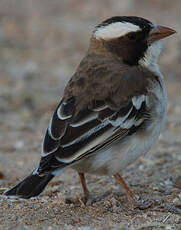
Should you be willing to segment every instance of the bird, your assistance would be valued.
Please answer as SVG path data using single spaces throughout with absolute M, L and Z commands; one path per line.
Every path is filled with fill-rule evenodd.
M 163 75 L 159 70 L 158 61 L 159 56 L 162 49 L 162 39 L 176 33 L 175 29 L 155 24 L 144 18 L 135 16 L 114 16 L 103 21 L 95 27 L 92 33 L 89 46 L 86 54 L 80 63 L 75 72 L 65 87 L 63 95 L 49 123 L 42 146 L 42 153 L 39 165 L 32 173 L 21 182 L 11 189 L 5 192 L 5 196 L 28 199 L 39 195 L 50 181 L 56 176 L 61 175 L 66 169 L 71 168 L 78 172 L 82 186 L 84 201 L 88 201 L 91 196 L 86 183 L 85 173 L 89 174 L 114 176 L 115 178 L 125 190 L 129 200 L 136 205 L 138 200 L 135 194 L 131 190 L 121 175 L 127 166 L 135 162 L 140 156 L 144 156 L 150 149 L 158 138 L 164 126 L 167 112 L 167 93 Z

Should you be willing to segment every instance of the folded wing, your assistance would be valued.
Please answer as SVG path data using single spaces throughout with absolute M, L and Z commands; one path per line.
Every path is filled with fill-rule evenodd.
M 93 105 L 75 114 L 75 99 L 73 98 L 66 102 L 62 101 L 56 110 L 49 124 L 45 138 L 43 148 L 43 152 L 40 167 L 40 171 L 51 171 L 55 170 L 63 165 L 71 164 L 92 153 L 108 146 L 117 141 L 121 141 L 124 137 L 133 133 L 142 125 L 147 118 L 146 116 L 146 105 L 148 96 L 144 95 L 132 97 L 127 103 L 127 105 L 122 107 L 118 111 L 113 109 L 104 101 L 94 101 Z

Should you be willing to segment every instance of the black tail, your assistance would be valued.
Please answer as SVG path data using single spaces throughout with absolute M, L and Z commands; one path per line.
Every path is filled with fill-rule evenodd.
M 9 190 L 6 192 L 5 193 L 6 196 L 16 196 L 21 198 L 28 199 L 32 197 L 38 196 L 44 189 L 45 187 L 48 183 L 54 176 L 50 174 L 42 176 L 40 176 L 37 174 L 33 175 L 33 173 L 27 177 L 21 182 L 13 188 L 10 190 Z

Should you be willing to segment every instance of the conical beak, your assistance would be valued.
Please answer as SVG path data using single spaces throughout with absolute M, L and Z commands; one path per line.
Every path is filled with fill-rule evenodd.
M 155 25 L 151 30 L 148 36 L 148 40 L 147 38 L 148 44 L 150 44 L 156 41 L 160 40 L 173 34 L 177 32 L 176 31 L 170 28 L 158 25 Z

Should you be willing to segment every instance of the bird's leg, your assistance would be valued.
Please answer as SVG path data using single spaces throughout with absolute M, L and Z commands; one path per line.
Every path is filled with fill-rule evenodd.
M 86 203 L 90 197 L 90 194 L 86 184 L 86 181 L 84 173 L 78 172 L 80 179 L 80 180 L 82 187 L 84 195 L 83 198 L 83 202 Z
M 145 209 L 150 207 L 150 205 L 151 207 L 153 203 L 152 201 L 142 202 L 139 201 L 136 196 L 130 189 L 126 182 L 124 180 L 120 175 L 119 173 L 115 174 L 114 176 L 118 182 L 119 182 L 126 192 L 128 196 L 129 201 L 130 201 L 134 208 L 135 207 L 141 209 Z
M 118 173 L 114 175 L 115 179 L 118 181 L 126 192 L 126 193 L 128 196 L 128 198 L 132 205 L 135 206 L 136 204 L 137 199 L 135 195 L 130 189 L 126 182 L 124 180 L 120 175 L 119 173 Z
M 77 204 L 84 206 L 87 202 L 90 197 L 90 195 L 88 194 L 90 194 L 86 184 L 86 181 L 84 173 L 78 172 L 79 178 L 80 176 L 80 181 L 82 186 L 83 192 L 83 197 L 76 197 L 75 199 L 69 198 L 66 199 L 66 203 L 70 204 L 71 203 L 78 205 Z
M 83 197 L 76 197 L 75 199 L 67 198 L 65 202 L 68 204 L 71 204 L 72 203 L 76 205 L 81 205 L 83 206 L 88 205 L 88 206 L 93 204 L 93 203 L 101 200 L 109 195 L 110 193 L 109 191 L 104 193 L 104 194 L 96 196 L 91 196 L 87 187 L 86 182 L 85 176 L 84 173 L 78 172 L 83 191 Z
M 115 174 L 114 176 L 116 179 L 121 185 L 125 190 L 127 193 L 129 197 L 129 199 L 133 201 L 133 202 L 136 201 L 136 197 L 134 193 L 132 192 L 127 184 L 124 180 L 120 175 L 119 173 Z
M 111 193 L 108 191 L 103 194 L 96 196 L 91 196 L 87 187 L 85 178 L 84 173 L 82 173 L 78 172 L 80 179 L 80 181 L 82 185 L 84 196 L 83 195 L 83 200 L 81 200 L 85 203 L 84 204 L 88 205 L 92 205 L 93 203 L 101 200 L 106 197 Z

